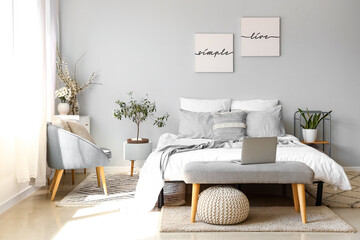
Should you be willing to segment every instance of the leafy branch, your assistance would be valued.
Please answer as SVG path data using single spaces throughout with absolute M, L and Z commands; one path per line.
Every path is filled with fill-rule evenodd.
M 90 77 L 86 82 L 81 85 L 78 83 L 77 78 L 77 71 L 78 65 L 80 61 L 85 55 L 85 53 L 76 61 L 74 69 L 74 73 L 72 77 L 71 77 L 66 60 L 62 58 L 61 54 L 58 48 L 57 49 L 57 59 L 56 64 L 57 74 L 60 80 L 65 84 L 67 88 L 71 89 L 73 94 L 76 95 L 78 94 L 87 87 L 92 84 L 102 84 L 94 81 L 97 77 L 97 76 L 94 71 L 90 76 Z
M 114 118 L 121 120 L 124 118 L 128 118 L 137 125 L 137 142 L 139 139 L 139 134 L 140 124 L 144 122 L 150 117 L 154 121 L 153 125 L 155 125 L 160 128 L 165 126 L 170 114 L 166 113 L 160 117 L 155 117 L 156 107 L 156 103 L 152 102 L 148 99 L 148 95 L 140 100 L 133 99 L 133 92 L 129 92 L 130 99 L 127 103 L 118 99 L 115 103 L 120 107 L 114 110 Z

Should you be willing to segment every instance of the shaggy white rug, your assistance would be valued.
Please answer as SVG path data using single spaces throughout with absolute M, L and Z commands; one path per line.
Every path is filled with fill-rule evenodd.
M 345 232 L 350 233 L 355 232 L 354 228 L 348 224 L 328 208 L 324 206 L 318 207 L 307 207 L 307 224 L 302 224 L 300 213 L 296 213 L 293 207 L 251 207 L 249 217 L 242 223 L 235 225 L 213 225 L 202 222 L 197 218 L 195 223 L 190 223 L 190 216 L 191 210 L 189 206 L 168 207 L 164 206 L 161 212 L 160 232 Z

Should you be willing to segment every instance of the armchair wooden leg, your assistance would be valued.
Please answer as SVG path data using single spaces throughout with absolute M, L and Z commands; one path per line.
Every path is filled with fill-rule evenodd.
M 84 169 L 84 174 L 88 173 L 87 172 L 87 169 L 85 167 Z
M 194 223 L 195 221 L 196 214 L 197 210 L 198 197 L 200 188 L 200 184 L 193 183 L 192 193 L 192 197 L 191 212 L 191 223 Z
M 55 183 L 57 178 L 57 176 L 59 172 L 59 170 L 56 170 L 52 181 L 51 184 L 49 191 L 52 192 L 54 188 Z
M 98 187 L 100 187 L 101 186 L 100 181 L 100 172 L 99 167 L 96 167 L 96 171 L 97 177 Z
M 306 220 L 306 207 L 305 190 L 305 185 L 303 184 L 297 184 L 298 193 L 299 197 L 300 209 L 302 221 L 302 223 L 306 224 L 304 223 L 308 222 Z
M 300 212 L 299 205 L 299 199 L 298 195 L 297 184 L 292 184 L 292 191 L 293 195 L 294 207 L 296 212 Z
M 76 184 L 75 183 L 75 170 L 73 169 L 71 170 L 72 174 L 72 185 Z
M 103 187 L 104 193 L 106 196 L 108 195 L 107 190 L 105 178 L 104 169 L 101 165 L 101 167 L 99 167 L 101 178 Z
M 56 180 L 54 177 L 55 182 L 54 189 L 51 197 L 51 201 L 53 201 L 57 192 L 59 185 L 60 182 L 64 171 L 63 169 L 59 170 L 58 171 L 58 175 L 57 173 Z

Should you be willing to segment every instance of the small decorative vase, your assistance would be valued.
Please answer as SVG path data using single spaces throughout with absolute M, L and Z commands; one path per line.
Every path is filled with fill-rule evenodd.
M 317 133 L 317 129 L 304 129 L 302 130 L 303 136 L 303 138 L 305 142 L 311 143 L 316 141 Z
M 60 115 L 67 115 L 69 111 L 69 107 L 70 108 L 68 103 L 59 103 L 57 107 L 57 109 Z

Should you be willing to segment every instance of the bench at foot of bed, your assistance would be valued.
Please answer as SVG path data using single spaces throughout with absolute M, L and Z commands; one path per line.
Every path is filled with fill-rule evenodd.
M 186 165 L 184 171 L 184 181 L 189 184 L 193 184 L 191 215 L 191 221 L 194 223 L 197 209 L 197 202 L 200 188 L 200 184 L 292 184 L 295 212 L 301 212 L 302 223 L 306 223 L 306 212 L 305 189 L 305 184 L 311 184 L 314 180 L 314 173 L 311 168 L 304 164 L 299 162 L 281 162 L 262 164 L 241 165 L 237 163 L 226 161 L 210 162 L 204 161 L 206 162 L 191 162 Z

